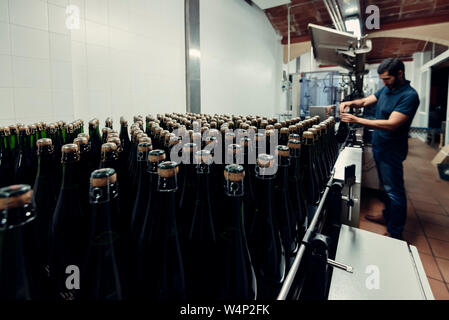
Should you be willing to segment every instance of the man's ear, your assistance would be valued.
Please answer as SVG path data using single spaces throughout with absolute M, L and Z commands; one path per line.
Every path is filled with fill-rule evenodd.
M 403 70 L 399 70 L 398 73 L 398 78 L 399 80 L 403 80 L 404 78 L 404 71 Z

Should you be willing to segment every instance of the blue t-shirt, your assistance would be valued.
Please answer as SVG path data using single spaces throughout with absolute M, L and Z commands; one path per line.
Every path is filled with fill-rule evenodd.
M 374 94 L 378 100 L 376 106 L 376 119 L 383 120 L 387 120 L 393 111 L 399 112 L 408 116 L 408 120 L 394 131 L 375 130 L 373 136 L 373 144 L 376 148 L 383 149 L 387 149 L 407 152 L 408 146 L 408 134 L 411 124 L 419 105 L 419 97 L 415 89 L 410 86 L 410 81 L 406 81 L 406 83 L 400 87 L 394 90 L 390 90 L 387 86 L 383 87 Z

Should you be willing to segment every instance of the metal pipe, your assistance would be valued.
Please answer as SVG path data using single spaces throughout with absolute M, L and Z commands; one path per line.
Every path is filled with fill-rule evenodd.
M 289 292 L 295 278 L 298 269 L 301 262 L 306 249 L 305 244 L 301 244 L 297 254 L 293 263 L 288 273 L 281 290 L 276 300 L 285 300 Z M 317 209 L 310 225 L 305 236 L 310 235 L 309 231 L 314 230 L 317 224 L 326 200 L 328 194 L 330 190 L 330 184 L 333 180 L 333 178 L 335 171 L 334 171 L 331 176 L 327 184 L 325 191 Z M 307 241 L 308 239 L 304 239 Z
M 346 28 L 345 24 L 341 15 L 340 9 L 336 0 L 329 0 L 333 2 L 335 9 L 336 14 L 337 12 L 337 19 L 339 23 L 340 23 L 342 27 L 342 31 L 345 31 L 346 33 Z
M 288 18 L 287 16 L 288 24 L 288 58 L 287 73 L 288 71 L 287 77 L 291 76 L 290 75 L 289 69 L 291 54 L 291 50 L 290 52 L 291 46 L 291 38 L 290 34 L 291 28 L 290 23 L 290 7 L 288 7 Z
M 323 1 L 325 4 L 332 21 L 334 25 L 337 30 L 340 30 L 340 27 L 336 20 L 335 15 L 334 17 L 334 13 L 329 4 L 327 0 L 323 0 Z

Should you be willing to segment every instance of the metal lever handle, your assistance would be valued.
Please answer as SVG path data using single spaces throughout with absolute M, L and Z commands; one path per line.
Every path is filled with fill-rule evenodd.
M 332 266 L 350 273 L 353 273 L 353 267 L 348 265 L 343 264 L 328 258 L 327 261 L 328 264 Z

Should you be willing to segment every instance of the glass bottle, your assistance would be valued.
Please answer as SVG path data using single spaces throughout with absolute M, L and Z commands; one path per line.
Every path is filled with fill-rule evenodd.
M 217 272 L 217 258 L 216 235 L 214 219 L 215 205 L 212 201 L 212 186 L 210 183 L 211 166 L 213 166 L 213 160 L 210 151 L 202 150 L 195 153 L 196 162 L 197 187 L 195 190 L 195 202 L 193 210 L 193 216 L 189 230 L 186 248 L 185 263 L 185 267 L 186 285 L 189 299 L 216 299 L 218 296 L 217 282 L 219 278 Z
M 62 148 L 63 177 L 58 199 L 54 213 L 50 230 L 50 259 L 49 270 L 55 294 L 55 298 L 61 300 L 75 300 L 79 298 L 79 284 L 76 280 L 77 269 L 79 274 L 86 251 L 86 247 L 88 239 L 86 217 L 83 211 L 81 199 L 82 195 L 80 187 L 81 183 L 80 164 L 80 154 L 78 145 L 74 144 L 66 144 Z M 67 270 L 74 270 L 74 278 L 73 285 L 67 286 Z
M 116 243 L 118 236 L 114 231 L 112 221 L 113 212 L 117 210 L 117 201 L 113 200 L 118 197 L 118 193 L 117 176 L 113 168 L 105 168 L 94 171 L 91 176 L 90 193 L 91 212 L 90 235 L 86 258 L 84 261 L 82 277 L 82 297 L 87 300 L 122 300 L 122 293 L 117 255 L 117 248 Z
M 186 297 L 186 290 L 184 274 L 184 267 L 179 242 L 176 219 L 175 193 L 178 187 L 177 176 L 179 169 L 178 163 L 171 161 L 166 161 L 159 164 L 158 169 L 158 174 L 157 201 L 160 201 L 160 210 L 154 213 L 153 224 L 148 241 L 150 248 L 148 248 L 150 260 L 148 266 L 145 266 L 143 284 L 146 289 L 145 297 L 158 300 L 184 300 Z
M 275 215 L 275 201 L 273 193 L 274 185 L 274 180 L 277 169 L 274 155 L 262 154 L 257 157 L 256 178 L 256 197 L 257 199 L 255 213 L 248 236 L 248 245 L 257 279 L 258 299 L 267 300 L 275 299 L 279 293 L 283 281 L 285 276 L 285 254 L 283 246 L 278 222 Z
M 0 300 L 4 301 L 19 300 L 31 300 L 37 298 L 36 284 L 33 280 L 33 272 L 36 266 L 32 260 L 33 253 L 29 246 L 29 239 L 27 233 L 29 233 L 29 226 L 35 223 L 35 219 L 36 215 L 32 201 L 32 191 L 29 185 L 13 185 L 0 189 Z
M 289 172 L 291 164 L 290 153 L 289 147 L 284 145 L 278 145 L 276 149 L 276 154 L 278 161 L 278 171 L 276 175 L 274 189 L 274 200 L 276 211 L 276 215 L 279 226 L 282 241 L 285 252 L 286 270 L 290 268 L 296 256 L 299 245 L 299 230 L 300 232 L 298 214 L 294 209 L 293 202 L 296 198 L 290 189 L 289 176 Z
M 221 300 L 255 300 L 257 296 L 257 285 L 256 278 L 248 248 L 247 239 L 245 234 L 243 196 L 244 196 L 244 180 L 245 172 L 243 166 L 235 164 L 226 165 L 224 172 L 225 184 L 224 182 L 225 202 L 219 213 L 223 216 L 225 224 L 224 232 L 220 233 L 219 244 L 221 258 L 219 262 L 222 267 L 218 270 L 223 274 L 222 279 L 220 297 Z

